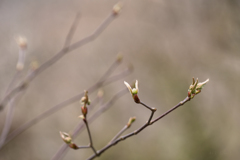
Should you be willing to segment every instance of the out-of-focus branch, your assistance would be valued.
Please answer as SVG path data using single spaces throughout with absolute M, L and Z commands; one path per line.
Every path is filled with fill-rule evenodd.
M 93 33 L 86 37 L 74 43 L 73 44 L 63 48 L 62 50 L 55 54 L 55 56 L 54 56 L 44 63 L 38 68 L 33 72 L 26 77 L 25 80 L 16 87 L 9 92 L 2 100 L 0 104 L 0 110 L 2 110 L 8 101 L 17 93 L 26 88 L 33 79 L 43 71 L 52 65 L 56 62 L 66 54 L 88 43 L 96 39 L 117 16 L 119 11 L 121 10 L 116 10 L 116 8 L 114 8 L 110 15 L 105 19 Z
M 12 121 L 14 111 L 15 103 L 15 98 L 12 98 L 10 101 L 9 106 L 7 111 L 7 115 L 6 116 L 4 125 L 3 129 L 1 133 L 0 142 L 0 150 L 4 144 L 5 141 L 8 133 L 10 129 Z
M 5 142 L 5 144 L 6 144 L 14 138 L 23 132 L 27 129 L 34 125 L 45 118 L 46 118 L 62 108 L 66 106 L 79 100 L 84 94 L 83 92 L 79 94 L 64 101 L 54 106 L 37 116 L 31 120 L 25 123 L 11 133 L 10 133 Z M 90 93 L 101 87 L 111 83 L 115 81 L 119 80 L 127 75 L 131 73 L 132 70 L 127 69 L 114 76 L 104 79 L 101 81 L 99 81 L 86 90 Z M 120 64 L 118 60 L 116 60 L 107 71 L 108 75 L 109 75 L 115 70 L 110 69 L 112 67 L 116 69 L 118 63 L 118 65 Z M 112 71 L 110 73 L 109 69 L 110 70 Z
M 8 88 L 7 86 L 6 94 L 8 94 L 12 87 L 13 89 L 15 82 L 15 81 L 19 80 L 19 77 L 24 67 L 25 57 L 25 55 L 27 47 L 27 41 L 24 37 L 20 37 L 20 36 L 16 38 L 16 41 L 19 49 L 18 54 L 18 60 L 16 66 L 16 72 L 13 78 L 10 82 Z M 16 100 L 19 96 L 20 95 L 15 95 L 15 96 L 11 98 L 7 112 L 4 125 L 1 133 L 0 140 L 0 150 L 4 144 L 8 134 L 11 127 L 13 117 L 14 113 L 14 109 L 16 104 Z
M 62 48 L 64 48 L 68 47 L 71 43 L 72 39 L 78 25 L 80 17 L 80 13 L 77 13 L 77 14 L 73 22 L 67 35 L 65 40 L 64 47 Z

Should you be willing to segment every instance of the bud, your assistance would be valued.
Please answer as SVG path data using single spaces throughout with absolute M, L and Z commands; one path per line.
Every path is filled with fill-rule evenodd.
M 81 98 L 80 102 L 85 103 L 87 103 L 87 96 L 86 98 L 85 96 Z
M 136 94 L 134 95 L 133 96 L 133 100 L 134 98 L 135 103 L 140 103 L 140 100 L 137 94 Z
M 199 94 L 197 93 L 201 92 L 201 90 L 206 83 L 209 82 L 209 79 L 208 79 L 205 81 L 197 84 L 196 89 L 196 94 Z
M 193 77 L 193 81 L 188 90 L 188 97 L 192 99 L 196 94 L 200 93 L 203 87 L 209 80 L 208 78 L 206 81 L 199 83 L 198 82 L 198 78 L 195 82 L 195 80 Z
M 77 118 L 80 118 L 84 120 L 85 119 L 84 115 L 81 115 Z
M 136 103 L 140 103 L 140 100 L 137 95 L 139 91 L 138 86 L 138 81 L 136 80 L 135 84 L 135 88 L 132 89 L 130 85 L 126 82 L 124 80 L 124 83 L 127 87 L 134 100 Z
M 23 70 L 24 66 L 24 64 L 20 62 L 18 62 L 16 66 L 16 69 L 19 71 Z
M 39 63 L 36 61 L 32 61 L 30 64 L 30 69 L 34 71 L 35 70 L 38 68 L 39 68 Z
M 84 116 L 85 117 L 86 117 L 88 110 L 86 106 L 82 106 L 81 109 Z
M 132 96 L 137 94 L 138 92 L 138 81 L 136 80 L 135 84 L 135 88 L 132 89 L 130 85 L 125 81 L 124 82 L 124 83 L 128 89 L 130 93 Z
M 76 150 L 79 149 L 78 147 L 75 143 L 71 143 L 70 142 L 69 147 Z
M 86 104 L 90 105 L 90 101 L 88 97 L 88 91 L 85 90 L 84 93 L 85 91 L 85 95 L 81 98 L 80 103 L 81 104 L 86 105 Z
M 118 15 L 119 14 L 121 10 L 123 5 L 121 5 L 123 4 L 119 2 L 119 4 L 118 2 L 115 6 L 114 4 L 113 11 L 114 15 Z
M 59 131 L 61 132 L 59 132 L 61 137 L 65 143 L 70 144 L 71 144 L 72 140 L 72 139 L 69 134 L 68 134 L 64 132 Z
M 24 49 L 28 48 L 27 47 L 27 41 L 25 37 L 22 37 L 20 36 L 15 38 L 17 45 L 18 43 L 19 48 Z
M 118 54 L 117 57 L 117 61 L 119 64 L 122 60 L 123 58 L 123 55 L 122 54 Z
M 98 97 L 101 98 L 103 97 L 104 93 L 102 89 L 100 89 L 97 94 Z
M 136 117 L 131 117 L 128 122 L 127 125 L 128 129 L 130 127 L 132 123 L 136 120 Z

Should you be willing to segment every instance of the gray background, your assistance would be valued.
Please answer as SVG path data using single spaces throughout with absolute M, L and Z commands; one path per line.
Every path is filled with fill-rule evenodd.
M 112 96 L 124 87 L 123 81 L 132 82 L 138 78 L 140 90 L 139 96 L 143 102 L 158 109 L 155 116 L 159 115 L 185 98 L 192 77 L 198 77 L 201 82 L 210 78 L 210 81 L 199 95 L 182 107 L 136 136 L 122 142 L 110 149 L 98 159 L 105 160 L 121 160 L 125 159 L 138 160 L 154 159 L 169 160 L 235 160 L 240 158 L 240 137 L 239 99 L 240 45 L 240 1 L 234 0 L 127 0 L 120 15 L 95 41 L 70 53 L 36 78 L 26 92 L 16 108 L 11 130 L 15 129 L 21 124 L 31 119 L 54 105 L 79 93 L 96 82 L 113 62 L 119 52 L 123 53 L 124 59 L 123 63 L 116 72 L 120 71 L 130 64 L 134 65 L 134 72 L 129 76 L 104 88 L 104 102 L 108 101 Z M 28 47 L 25 74 L 31 61 L 37 61 L 41 64 L 54 55 L 63 45 L 68 31 L 77 12 L 81 12 L 80 22 L 72 42 L 74 42 L 90 34 L 103 21 L 117 1 L 109 0 L 94 1 L 80 0 L 20 0 L 0 0 L 0 94 L 2 98 L 15 72 L 15 67 L 18 56 L 18 48 L 14 40 L 14 36 L 23 35 L 28 39 Z M 17 159 L 30 160 L 41 160 L 50 159 L 56 152 L 63 142 L 59 135 L 59 131 L 71 132 L 75 125 L 80 121 L 77 117 L 81 114 L 80 105 L 76 102 L 57 112 L 29 129 L 5 146 L 0 152 L 0 160 L 13 160 Z M 149 111 L 143 107 L 134 103 L 130 95 L 126 94 L 95 122 L 90 125 L 95 146 L 98 150 L 105 145 L 126 123 L 131 116 L 136 116 L 137 120 L 128 132 L 133 130 L 144 124 L 149 115 Z M 85 159 L 91 155 L 93 151 L 89 150 L 70 150 L 63 159 Z M 87 132 L 85 131 L 74 141 L 78 144 L 88 144 Z M 6 113 L 6 108 L 0 115 L 0 128 L 2 128 Z M 96 96 L 96 92 L 90 95 L 91 100 Z

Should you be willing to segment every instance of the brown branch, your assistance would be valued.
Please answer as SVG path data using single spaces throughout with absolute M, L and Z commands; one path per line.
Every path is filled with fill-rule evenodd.
M 90 160 L 91 160 L 97 157 L 98 156 L 99 156 L 108 149 L 117 144 L 117 143 L 122 141 L 135 135 L 136 135 L 144 129 L 149 126 L 156 122 L 170 113 L 179 107 L 183 105 L 187 102 L 191 100 L 191 98 L 190 97 L 186 97 L 186 98 L 171 109 L 163 114 L 157 118 L 155 119 L 150 122 L 149 121 L 147 122 L 142 126 L 138 129 L 128 134 L 117 139 L 113 142 L 107 145 L 100 150 L 96 152 L 99 154 L 94 154 L 87 159 Z M 151 119 L 152 115 L 154 111 L 152 111 L 152 113 L 149 119 Z M 144 106 L 146 107 L 145 104 Z
M 179 102 L 178 104 L 168 111 L 163 114 L 157 118 L 151 121 L 151 125 L 152 124 L 156 122 L 170 113 L 179 107 L 183 105 L 187 102 L 191 100 L 191 98 L 190 97 L 186 97 L 183 101 Z
M 86 119 L 83 120 L 86 126 L 89 138 L 90 142 L 89 146 L 90 146 L 95 154 L 96 155 L 98 155 L 95 148 L 94 148 L 91 134 L 88 123 Z

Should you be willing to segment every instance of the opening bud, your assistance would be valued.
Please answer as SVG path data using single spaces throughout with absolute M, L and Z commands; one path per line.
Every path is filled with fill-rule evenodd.
M 131 117 L 128 122 L 127 125 L 128 129 L 130 127 L 132 123 L 136 120 L 136 117 Z
M 61 137 L 65 143 L 70 144 L 71 144 L 72 140 L 72 139 L 68 133 L 62 132 L 61 131 L 59 132 Z
M 208 78 L 206 81 L 202 82 L 199 83 L 197 78 L 195 82 L 195 80 L 193 77 L 193 81 L 188 90 L 188 97 L 190 97 L 192 99 L 196 94 L 200 93 L 203 87 L 209 80 Z

